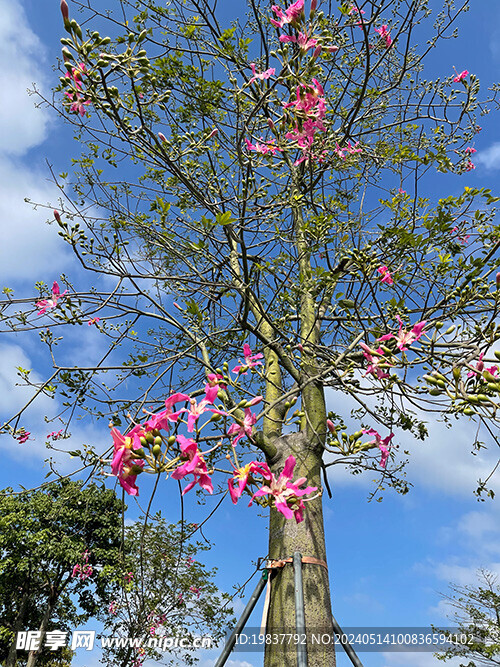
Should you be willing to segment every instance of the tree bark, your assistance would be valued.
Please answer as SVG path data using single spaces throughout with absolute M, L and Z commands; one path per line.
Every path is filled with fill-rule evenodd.
M 51 591 L 43 617 L 39 627 L 40 634 L 39 649 L 35 651 L 30 651 L 26 665 L 26 667 L 35 667 L 38 657 L 42 650 L 47 630 L 57 597 L 56 593 L 52 589 Z
M 321 565 L 304 563 L 302 567 L 308 661 L 308 667 L 336 667 L 334 647 L 331 604 L 327 569 Z M 298 524 L 292 519 L 287 519 L 272 507 L 270 514 L 270 529 L 269 558 L 278 560 L 293 557 L 294 551 L 299 551 L 303 557 L 313 557 L 326 563 L 326 554 L 322 506 L 322 497 L 305 503 L 304 521 Z M 277 455 L 268 462 L 275 476 L 281 471 L 288 456 L 293 455 L 297 461 L 293 478 L 306 477 L 309 485 L 321 488 L 321 460 L 322 448 L 317 445 L 312 445 L 304 432 L 284 435 L 273 442 L 277 449 Z M 272 575 L 270 601 L 266 634 L 296 634 L 295 625 L 294 578 L 293 565 L 287 564 Z M 285 639 L 285 643 L 265 644 L 264 667 L 297 667 L 296 643 L 287 644 Z M 317 637 L 322 637 L 322 644 L 310 642 L 313 634 Z M 331 643 L 325 640 L 329 635 Z
M 7 659 L 5 663 L 5 667 L 15 667 L 17 663 L 17 633 L 22 630 L 24 625 L 24 620 L 29 599 L 29 589 L 22 592 L 23 593 L 20 606 L 13 629 L 14 634 L 14 638 L 9 650 Z

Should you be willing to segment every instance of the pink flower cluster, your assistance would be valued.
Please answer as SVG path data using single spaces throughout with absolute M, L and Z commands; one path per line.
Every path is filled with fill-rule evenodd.
M 38 314 L 41 315 L 45 314 L 49 309 L 54 309 L 57 305 L 58 301 L 63 297 L 64 297 L 68 290 L 65 290 L 61 295 L 60 290 L 58 283 L 55 280 L 52 287 L 52 295 L 50 299 L 43 299 L 39 301 L 34 305 L 39 309 Z
M 47 435 L 47 439 L 51 439 L 55 441 L 61 439 L 63 436 L 64 429 L 60 429 L 62 430 L 52 432 Z
M 316 131 L 324 132 L 326 129 L 323 123 L 323 119 L 326 112 L 326 102 L 324 96 L 324 90 L 320 83 L 313 77 L 311 84 L 307 85 L 302 83 L 297 86 L 295 99 L 290 102 L 283 105 L 285 109 L 292 108 L 297 119 L 295 126 L 292 131 L 286 133 L 285 138 L 297 144 L 302 151 L 302 156 L 294 163 L 297 165 L 306 160 L 310 159 L 325 160 L 323 155 L 316 155 L 312 153 L 312 146 L 314 142 Z
M 380 38 L 384 40 L 386 48 L 390 48 L 393 42 L 387 23 L 378 28 L 374 28 L 375 32 L 379 34 Z
M 227 417 L 232 417 L 228 412 L 212 407 L 220 391 L 226 388 L 221 375 L 212 373 L 207 376 L 204 398 L 199 402 L 185 394 L 176 393 L 165 400 L 165 409 L 157 413 L 152 413 L 145 423 L 135 425 L 125 436 L 114 427 L 110 429 L 114 445 L 114 453 L 111 465 L 112 474 L 118 477 L 119 483 L 129 495 L 138 495 L 137 475 L 144 471 L 147 455 L 144 448 L 153 442 L 159 444 L 165 442 L 159 432 L 163 430 L 170 431 L 170 423 L 178 423 L 183 415 L 187 416 L 186 423 L 188 434 L 198 430 L 198 421 L 203 414 L 210 413 Z M 187 437 L 181 433 L 177 433 L 175 439 L 181 454 L 170 462 L 181 461 L 171 474 L 172 479 L 181 480 L 190 474 L 194 477 L 183 490 L 183 495 L 197 484 L 209 493 L 213 492 L 212 481 L 203 454 L 194 438 Z M 259 396 L 246 403 L 243 418 L 234 417 L 236 421 L 228 428 L 227 435 L 231 439 L 233 447 L 244 437 L 251 437 L 253 427 L 257 419 L 256 415 L 251 412 L 250 407 L 260 402 L 263 398 Z M 254 354 L 246 343 L 244 347 L 245 364 L 235 367 L 234 372 L 241 374 L 261 363 L 262 354 Z M 190 406 L 175 410 L 175 405 L 182 401 Z
M 71 74 L 66 72 L 65 77 L 70 79 L 75 89 L 71 92 L 65 92 L 65 96 L 71 101 L 70 110 L 72 112 L 78 113 L 82 116 L 85 116 L 85 106 L 90 104 L 90 100 L 84 98 L 79 94 L 82 89 L 82 77 L 86 72 L 86 68 L 84 63 L 80 63 L 74 68 L 72 68 Z
M 31 434 L 31 433 L 22 428 L 20 428 L 13 437 L 18 440 L 19 444 L 23 444 L 28 441 Z
M 297 0 L 284 11 L 278 6 L 274 4 L 271 8 L 276 15 L 278 19 L 270 19 L 270 21 L 276 28 L 282 28 L 286 25 L 290 24 L 293 26 L 298 23 L 304 12 L 304 0 Z
M 85 550 L 82 555 L 82 563 L 78 563 L 74 565 L 72 572 L 72 578 L 79 577 L 80 581 L 84 581 L 88 578 L 92 576 L 93 570 L 92 566 L 88 563 L 90 552 L 87 550 Z

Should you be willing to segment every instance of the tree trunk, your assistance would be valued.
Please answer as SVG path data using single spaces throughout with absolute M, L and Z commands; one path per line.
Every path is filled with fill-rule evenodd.
M 321 565 L 304 563 L 302 569 L 307 643 L 308 667 L 336 667 L 333 638 L 332 614 L 327 569 Z M 299 551 L 303 557 L 312 557 L 326 562 L 322 502 L 323 498 L 319 497 L 305 504 L 304 521 L 298 524 L 292 519 L 285 519 L 282 514 L 272 508 L 270 512 L 270 531 L 269 558 L 278 560 L 293 557 L 294 552 Z M 293 433 L 277 439 L 273 442 L 277 449 L 277 455 L 268 463 L 276 476 L 281 471 L 288 456 L 293 455 L 297 461 L 293 478 L 306 477 L 308 485 L 321 488 L 321 447 L 312 447 L 304 433 Z M 266 634 L 296 634 L 295 620 L 294 576 L 292 563 L 276 570 L 272 577 L 270 603 Z M 266 644 L 264 667 L 297 667 L 295 637 L 289 645 L 285 636 L 284 642 Z M 313 634 L 317 642 L 311 641 Z
M 29 589 L 23 592 L 20 606 L 13 629 L 14 634 L 14 638 L 9 650 L 7 659 L 5 663 L 5 667 L 15 667 L 17 663 L 17 650 L 16 646 L 17 642 L 17 634 L 23 629 L 24 623 L 24 619 L 29 599 Z
M 30 651 L 26 665 L 26 667 L 35 667 L 38 657 L 42 650 L 47 630 L 57 597 L 53 591 L 51 591 L 45 612 L 39 627 L 40 634 L 39 649 L 35 651 Z

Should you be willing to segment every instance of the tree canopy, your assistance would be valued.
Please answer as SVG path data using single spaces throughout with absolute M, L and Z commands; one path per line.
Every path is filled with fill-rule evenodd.
M 322 470 L 337 464 L 380 470 L 381 482 L 407 492 L 393 431 L 403 429 L 422 439 L 427 433 L 419 412 L 436 413 L 448 421 L 476 418 L 495 441 L 500 380 L 493 345 L 498 339 L 499 237 L 491 191 L 463 186 L 459 194 L 449 194 L 451 179 L 471 171 L 478 116 L 496 102 L 496 86 L 486 99 L 479 99 L 479 82 L 472 72 L 445 71 L 433 82 L 425 76 L 424 61 L 440 40 L 452 36 L 458 16 L 469 7 L 446 0 L 441 8 L 425 0 L 386 0 L 339 3 L 298 0 L 284 9 L 259 0 L 250 0 L 234 18 L 210 0 L 120 2 L 103 10 L 96 2 L 61 1 L 65 29 L 57 109 L 73 124 L 82 148 L 72 176 L 52 174 L 62 193 L 54 218 L 81 265 L 100 279 L 99 286 L 83 291 L 65 278 L 64 285 L 38 283 L 39 299 L 31 309 L 15 310 L 17 300 L 7 291 L 4 319 L 7 330 L 39 329 L 52 355 L 54 373 L 36 392 L 62 396 L 66 416 L 82 411 L 113 420 L 113 470 L 128 493 L 137 494 L 137 475 L 195 476 L 184 492 L 196 484 L 210 493 L 214 471 L 228 473 L 233 502 L 249 490 L 254 501 L 271 508 L 269 557 L 281 560 L 297 550 L 326 564 L 322 518 Z M 89 322 L 110 342 L 99 363 L 91 367 L 58 362 L 57 327 Z M 308 626 L 332 627 L 326 567 L 306 568 L 306 619 Z M 271 590 L 270 622 L 292 626 L 290 574 L 283 569 Z M 335 397 L 344 394 L 353 402 L 360 428 L 347 434 L 344 415 L 335 412 Z M 28 439 L 17 413 L 5 427 L 18 439 Z M 86 465 L 100 465 L 100 451 L 80 452 Z M 265 665 L 285 665 L 283 656 L 268 648 Z M 313 664 L 334 664 L 334 657 L 326 650 Z M 331 411 L 324 390 L 333 389 Z M 436 186 L 446 192 L 433 199 Z

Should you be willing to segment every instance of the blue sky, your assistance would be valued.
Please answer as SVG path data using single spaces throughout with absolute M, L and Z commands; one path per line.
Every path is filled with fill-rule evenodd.
M 484 567 L 500 573 L 500 511 L 497 501 L 478 503 L 472 493 L 478 478 L 484 478 L 496 461 L 499 452 L 492 450 L 473 457 L 469 450 L 475 434 L 475 425 L 464 421 L 450 429 L 430 419 L 430 436 L 423 444 L 400 439 L 401 444 L 412 451 L 407 477 L 415 486 L 405 498 L 388 491 L 382 503 L 365 501 L 373 485 L 369 475 L 352 477 L 339 467 L 329 469 L 334 499 L 325 501 L 326 533 L 334 613 L 342 627 L 446 625 L 445 607 L 438 593 L 446 591 L 449 580 L 459 584 L 474 583 L 477 568 Z M 41 203 L 57 202 L 57 193 L 50 183 L 46 159 L 55 166 L 56 172 L 68 170 L 71 155 L 76 152 L 73 138 L 48 109 L 34 109 L 34 99 L 25 92 L 34 84 L 48 95 L 58 79 L 52 68 L 60 49 L 61 24 L 58 0 L 0 0 L 0 85 L 5 97 L 0 109 L 0 217 L 2 245 L 0 285 L 15 288 L 17 297 L 32 297 L 37 279 L 50 283 L 63 272 L 78 279 L 78 270 L 53 226 L 44 224 L 48 214 L 23 202 L 26 197 Z M 253 570 L 253 562 L 267 551 L 266 522 L 243 503 L 235 508 L 227 501 L 207 524 L 205 534 L 215 545 L 205 561 L 219 568 L 218 584 L 226 591 L 247 579 Z M 444 45 L 431 61 L 430 74 L 446 77 L 454 67 L 477 73 L 486 88 L 494 82 L 500 63 L 500 5 L 474 2 L 472 10 L 460 21 L 461 37 Z M 21 483 L 29 487 L 42 481 L 41 466 L 46 455 L 43 438 L 48 431 L 42 416 L 54 408 L 48 400 L 40 402 L 30 413 L 30 429 L 37 438 L 23 446 L 5 436 L 0 437 L 2 457 L 1 487 Z M 29 390 L 16 385 L 15 366 L 34 367 L 41 363 L 36 339 L 4 336 L 0 340 L 0 384 L 2 416 L 12 413 L 29 395 Z M 498 192 L 500 168 L 500 135 L 497 111 L 482 119 L 483 132 L 476 139 L 475 170 L 449 184 L 457 192 L 465 185 L 490 187 Z M 439 666 L 432 654 L 368 653 L 361 655 L 365 667 Z M 83 421 L 72 429 L 74 443 L 98 442 L 108 435 L 104 426 Z M 178 498 L 163 488 L 155 503 L 172 522 L 178 518 Z M 98 332 L 88 326 L 77 342 L 91 360 L 99 347 Z M 259 654 L 236 654 L 228 667 L 257 667 L 263 662 Z M 210 499 L 204 508 L 198 508 L 193 497 L 187 501 L 187 514 L 195 522 L 214 505 Z M 328 398 L 331 409 L 347 415 L 350 408 L 345 398 L 331 393 Z M 98 656 L 79 656 L 77 664 L 98 665 Z M 213 667 L 215 653 L 202 654 L 201 667 Z M 137 516 L 140 510 L 130 502 L 131 516 Z M 247 596 L 253 590 L 255 579 L 247 586 Z M 238 600 L 235 608 L 240 612 L 245 602 Z M 61 466 L 69 471 L 72 462 L 64 461 Z M 146 487 L 140 501 L 147 503 Z M 338 664 L 350 664 L 343 657 Z

